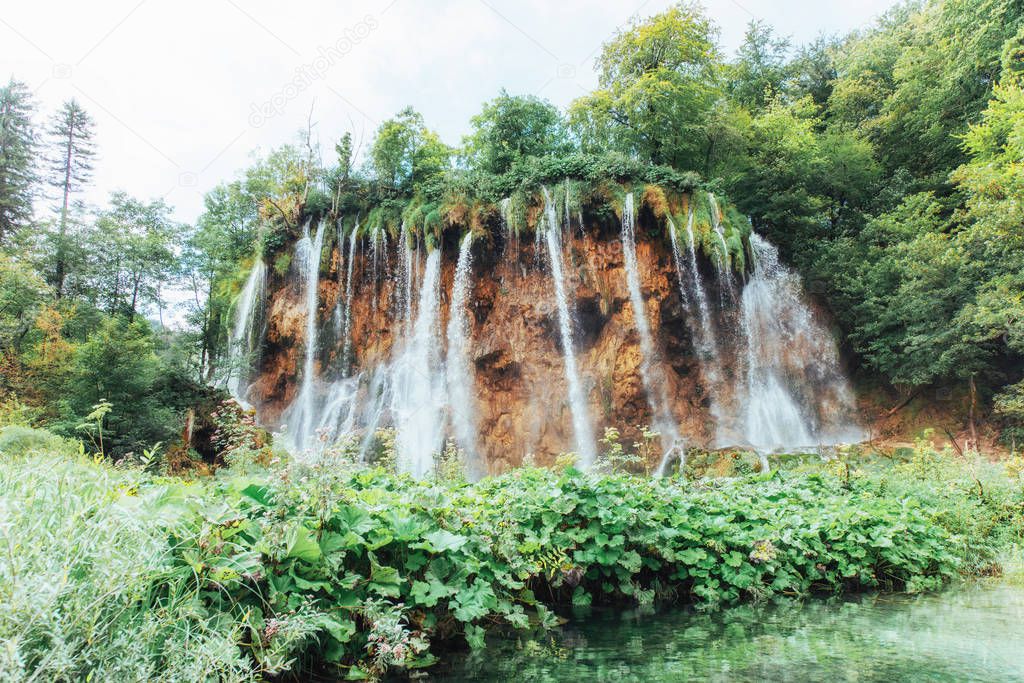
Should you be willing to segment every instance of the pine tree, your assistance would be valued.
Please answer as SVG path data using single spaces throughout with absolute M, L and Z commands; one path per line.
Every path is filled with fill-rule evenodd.
M 32 203 L 36 179 L 34 160 L 36 140 L 31 118 L 34 110 L 31 94 L 25 84 L 12 78 L 6 86 L 0 87 L 0 245 L 4 244 L 17 230 L 32 219 Z
M 95 154 L 93 138 L 94 122 L 92 117 L 73 99 L 65 103 L 54 116 L 48 130 L 50 152 L 49 163 L 49 184 L 55 188 L 59 199 L 57 233 L 55 237 L 52 283 L 58 298 L 62 296 L 67 275 L 69 244 L 68 233 L 70 201 L 71 195 L 80 191 L 91 176 Z

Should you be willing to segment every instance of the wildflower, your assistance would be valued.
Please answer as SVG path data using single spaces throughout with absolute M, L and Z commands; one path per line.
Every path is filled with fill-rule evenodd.
M 752 551 L 749 554 L 749 558 L 754 564 L 759 563 L 768 562 L 774 560 L 776 556 L 776 550 L 770 540 L 762 540 L 754 542 Z

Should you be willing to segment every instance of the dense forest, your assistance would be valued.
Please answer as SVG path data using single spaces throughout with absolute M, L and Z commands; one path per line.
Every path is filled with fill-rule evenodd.
M 562 112 L 540 98 L 500 93 L 472 119 L 472 133 L 454 147 L 443 142 L 411 107 L 381 125 L 365 150 L 347 133 L 323 159 L 313 126 L 206 195 L 206 210 L 191 226 L 175 223 L 166 204 L 114 193 L 104 207 L 86 206 L 79 200 L 99 157 L 93 120 L 77 101 L 69 101 L 42 124 L 27 86 L 13 78 L 0 92 L 0 223 L 4 408 L 71 436 L 102 401 L 110 402 L 107 440 L 120 454 L 174 439 L 186 409 L 208 394 L 202 386 L 222 379 L 228 311 L 255 250 L 273 256 L 309 215 L 333 217 L 436 235 L 454 225 L 486 231 L 499 199 L 554 177 L 652 179 L 678 188 L 700 184 L 725 194 L 758 231 L 773 240 L 833 313 L 858 376 L 879 381 L 907 397 L 930 387 L 977 392 L 986 411 L 991 405 L 1008 444 L 1017 440 L 1024 418 L 1021 215 L 1019 203 L 1022 114 L 1023 8 L 1009 0 L 954 0 L 900 5 L 868 29 L 795 47 L 765 24 L 752 21 L 739 52 L 729 60 L 717 47 L 717 28 L 698 7 L 683 4 L 623 31 L 606 43 L 597 61 L 600 87 Z M 189 291 L 185 328 L 165 326 L 168 284 Z
M 77 100 L 44 112 L 15 74 L 0 94 L 0 680 L 381 680 L 394 675 L 494 681 L 542 668 L 538 677 L 635 680 L 805 680 L 835 670 L 857 680 L 950 679 L 1006 680 L 1020 670 L 1019 635 L 993 632 L 1020 618 L 1024 522 L 1024 154 L 1024 0 L 918 0 L 898 5 L 865 29 L 796 46 L 761 21 L 751 22 L 735 55 L 722 54 L 717 26 L 700 5 L 686 1 L 626 26 L 606 41 L 595 63 L 599 86 L 563 110 L 540 98 L 501 91 L 474 116 L 462 141 L 444 141 L 411 106 L 382 123 L 367 142 L 350 132 L 322 146 L 316 122 L 205 194 L 202 215 L 183 224 L 165 202 L 114 192 L 101 207 L 86 203 L 105 133 Z M 617 295 L 634 352 L 650 336 L 636 264 L 638 215 L 688 223 L 691 280 L 717 267 L 719 296 L 727 283 L 749 287 L 758 270 L 753 242 L 772 255 L 776 281 L 812 317 L 836 375 L 846 387 L 833 334 L 866 413 L 937 404 L 959 425 L 946 446 L 924 430 L 895 445 L 836 440 L 819 449 L 683 448 L 674 472 L 667 466 L 676 442 L 655 451 L 656 425 L 607 425 L 591 462 L 558 450 L 539 466 L 531 451 L 512 467 L 470 473 L 453 438 L 420 472 L 396 466 L 396 429 L 364 427 L 376 450 L 369 458 L 354 428 L 337 442 L 306 449 L 272 434 L 232 388 L 244 363 L 230 340 L 253 272 L 277 278 L 279 315 L 306 332 L 304 381 L 313 384 L 320 289 L 340 300 L 342 237 L 350 238 L 347 294 L 359 237 L 375 251 L 381 233 L 434 274 L 415 319 L 440 330 L 441 252 L 449 253 L 451 298 L 468 295 L 466 255 L 491 256 L 522 233 L 537 254 L 546 238 L 562 335 L 545 328 L 559 382 L 575 354 L 562 276 L 561 218 L 577 218 L 618 246 Z M 996 604 L 947 603 L 954 629 L 928 618 L 925 633 L 897 600 L 815 603 L 801 622 L 799 599 L 868 591 L 920 593 L 983 577 L 1010 586 Z M 667 296 L 686 298 L 678 242 L 651 256 L 660 226 L 642 233 L 649 264 L 662 257 Z M 615 605 L 610 664 L 581 633 L 603 605 Z M 291 354 L 273 391 L 295 391 L 297 336 L 274 342 Z M 655 419 L 660 398 L 642 358 L 630 370 Z M 665 611 L 684 625 L 648 641 L 619 634 L 656 624 Z M 520 261 L 522 293 L 490 280 L 492 299 L 535 296 Z M 875 618 L 887 608 L 897 615 L 875 640 L 856 615 Z M 448 347 L 470 307 L 448 302 Z M 516 649 L 510 657 L 464 655 L 489 643 Z M 964 640 L 963 625 L 980 619 L 990 634 Z M 656 319 L 688 333 L 667 304 Z M 411 292 L 398 329 L 412 337 Z M 731 647 L 704 646 L 721 619 L 721 639 Z M 696 340 L 667 351 L 698 356 Z M 864 631 L 843 644 L 838 625 Z

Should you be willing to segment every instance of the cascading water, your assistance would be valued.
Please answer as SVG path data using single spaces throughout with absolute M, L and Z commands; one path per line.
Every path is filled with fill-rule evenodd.
M 470 310 L 473 236 L 465 235 L 458 246 L 446 329 L 441 328 L 441 253 L 423 254 L 424 239 L 416 240 L 404 228 L 399 238 L 388 241 L 379 228 L 364 240 L 357 229 L 339 239 L 337 273 L 339 289 L 333 314 L 335 349 L 340 366 L 318 371 L 319 267 L 326 231 L 306 225 L 295 249 L 288 291 L 297 298 L 294 319 L 305 322 L 305 346 L 300 356 L 295 398 L 281 417 L 296 449 L 317 451 L 340 440 L 366 457 L 373 452 L 377 427 L 394 426 L 398 468 L 421 478 L 433 472 L 434 458 L 449 435 L 466 454 L 471 477 L 485 472 L 483 452 L 495 456 L 496 443 L 511 443 L 527 455 L 535 443 L 550 455 L 568 426 L 512 411 L 495 416 L 492 404 L 479 403 L 475 391 L 497 391 L 517 402 L 524 393 L 515 384 L 561 362 L 566 382 L 563 409 L 568 407 L 580 467 L 590 466 L 597 458 L 586 385 L 580 370 L 574 328 L 573 275 L 564 236 L 577 227 L 545 187 L 536 233 L 535 257 L 550 264 L 531 274 L 526 263 L 500 263 L 502 284 L 480 287 L 482 311 L 489 313 L 498 296 L 524 297 L 507 278 L 528 278 L 546 288 L 551 277 L 551 311 L 523 328 L 510 328 L 512 356 L 490 318 L 474 322 Z M 716 429 L 716 446 L 749 446 L 761 453 L 859 440 L 850 389 L 839 367 L 837 350 L 827 331 L 815 322 L 794 274 L 779 264 L 776 249 L 755 234 L 749 241 L 749 277 L 741 293 L 718 300 L 714 272 L 718 271 L 717 291 L 739 284 L 726 260 L 727 233 L 719 221 L 721 210 L 710 196 L 713 235 L 697 236 L 693 209 L 680 229 L 667 219 L 673 261 L 696 359 Z M 622 264 L 640 347 L 639 376 L 664 453 L 657 472 L 665 473 L 677 456 L 682 463 L 684 438 L 700 438 L 681 429 L 676 413 L 693 426 L 701 415 L 699 406 L 672 394 L 662 367 L 657 321 L 646 308 L 659 296 L 665 312 L 664 291 L 643 292 L 640 268 L 660 268 L 640 258 L 659 253 L 638 248 L 636 197 L 627 195 L 622 216 Z M 228 357 L 237 359 L 258 344 L 256 326 L 267 268 L 256 261 L 233 313 Z M 618 266 L 600 236 L 585 254 L 597 267 L 586 286 L 604 297 L 605 273 Z M 550 323 L 556 326 L 557 353 L 522 373 L 521 339 L 546 344 Z M 603 378 L 618 370 L 609 336 L 596 337 L 587 358 Z M 390 331 L 376 318 L 368 321 L 365 353 L 353 354 L 354 344 L 365 342 L 353 332 L 353 320 L 362 313 L 390 318 Z M 606 298 L 591 314 L 597 331 L 622 310 Z M 371 259 L 384 268 L 385 284 L 362 287 L 371 274 Z M 233 370 L 227 379 L 234 394 L 244 394 L 247 375 Z M 509 225 L 510 201 L 500 203 L 507 245 L 515 236 Z M 697 254 L 700 240 L 708 240 L 710 263 L 702 263 Z M 671 332 L 667 344 L 680 347 L 681 336 Z M 471 330 L 479 333 L 480 349 L 472 348 Z M 470 352 L 488 359 L 475 368 Z M 615 397 L 601 380 L 601 398 Z M 380 295 L 380 305 L 373 311 L 369 297 Z M 508 326 L 508 309 L 499 318 Z
M 477 428 L 473 380 L 469 356 L 469 321 L 467 313 L 467 305 L 471 287 L 471 252 L 473 235 L 468 231 L 461 243 L 452 289 L 451 304 L 447 332 L 447 349 L 446 368 L 451 419 L 456 441 L 466 456 L 470 474 L 476 478 L 483 473 L 476 454 Z
M 335 301 L 335 305 L 332 315 L 332 319 L 334 330 L 334 338 L 339 341 L 343 340 L 345 308 L 344 304 L 345 282 L 345 274 L 347 270 L 344 236 L 342 223 L 340 219 L 336 222 L 337 232 L 338 256 L 336 282 L 338 294 Z
M 446 404 L 445 378 L 439 351 L 439 306 L 440 250 L 436 249 L 429 254 L 420 287 L 417 311 L 412 336 L 393 365 L 390 390 L 392 418 L 396 429 L 395 443 L 399 469 L 418 477 L 425 477 L 433 468 L 434 456 L 443 446 L 444 430 L 443 416 Z
M 691 207 L 686 221 L 688 265 L 684 267 L 678 238 L 673 221 L 669 218 L 669 231 L 676 271 L 683 301 L 690 301 L 692 317 L 697 319 L 698 325 L 690 325 L 705 382 L 711 393 L 711 411 L 716 418 L 720 416 L 716 392 L 721 380 L 721 352 L 712 320 L 712 316 L 704 281 L 698 266 L 693 225 L 694 215 Z
M 743 290 L 741 301 L 741 322 L 745 352 L 745 386 L 737 388 L 743 412 L 742 426 L 745 441 L 760 452 L 860 441 L 863 435 L 853 418 L 855 411 L 852 392 L 840 367 L 835 343 L 827 331 L 817 322 L 803 299 L 798 277 L 779 262 L 777 249 L 758 235 L 752 234 L 750 240 L 754 272 Z
M 654 427 L 660 433 L 663 454 L 657 472 L 660 476 L 673 458 L 678 457 L 682 463 L 685 456 L 685 448 L 675 420 L 671 415 L 666 387 L 662 379 L 653 372 L 652 364 L 658 356 L 647 318 L 640 285 L 639 269 L 636 255 L 634 194 L 630 192 L 626 194 L 622 215 L 622 235 L 623 255 L 630 300 L 640 342 L 641 354 L 640 372 Z
M 577 366 L 573 341 L 572 327 L 563 269 L 560 227 L 553 200 L 547 188 L 542 188 L 544 199 L 544 211 L 545 221 L 543 238 L 547 247 L 555 293 L 565 372 L 568 386 L 568 395 L 574 431 L 575 443 L 581 466 L 588 467 L 596 461 L 596 446 L 582 385 Z
M 289 411 L 290 432 L 297 448 L 306 449 L 312 445 L 315 439 L 315 428 L 317 423 L 316 406 L 316 357 L 318 336 L 317 317 L 319 298 L 319 268 L 325 230 L 322 224 L 318 227 L 315 237 L 310 237 L 308 222 L 304 227 L 302 238 L 296 243 L 295 262 L 297 270 L 304 283 L 305 329 L 305 346 L 303 367 L 299 392 Z
M 267 270 L 262 259 L 258 255 L 236 302 L 232 327 L 230 331 L 227 349 L 228 374 L 226 380 L 226 387 L 233 398 L 243 406 L 252 407 L 246 400 L 248 392 L 248 383 L 252 367 L 252 357 L 257 352 L 260 340 L 257 328 L 257 323 L 265 299 Z
M 331 382 L 327 389 L 323 405 L 316 427 L 316 434 L 322 434 L 327 444 L 336 442 L 340 437 L 352 433 L 356 426 L 359 413 L 359 393 L 361 377 L 357 376 L 343 377 Z
M 498 202 L 499 214 L 501 219 L 504 241 L 503 249 L 505 254 L 518 255 L 518 233 L 512 228 L 511 207 L 511 197 L 505 197 Z
M 710 205 L 713 230 L 718 239 L 720 253 L 716 262 L 719 280 L 725 286 L 720 288 L 720 293 L 724 296 L 727 291 L 732 299 L 736 299 L 735 285 L 730 264 L 730 256 L 722 225 L 722 213 L 716 198 L 713 193 L 708 193 L 708 200 Z
M 357 246 L 359 226 L 358 220 L 349 238 L 349 253 L 347 264 L 343 321 L 344 321 L 343 336 L 342 373 L 347 375 L 349 371 L 352 341 L 351 324 L 351 314 L 353 291 L 353 271 L 356 258 L 355 250 Z M 344 248 L 339 239 L 339 250 Z
M 409 237 L 406 231 L 404 222 L 401 228 L 402 238 L 403 256 L 400 274 L 401 298 L 401 319 L 407 323 L 406 335 L 412 330 L 408 326 L 411 325 L 413 308 L 413 287 L 415 276 L 414 270 L 413 249 L 409 243 Z

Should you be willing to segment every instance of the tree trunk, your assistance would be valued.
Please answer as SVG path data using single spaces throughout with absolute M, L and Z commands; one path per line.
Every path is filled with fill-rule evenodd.
M 136 310 L 138 293 L 140 284 L 141 276 L 136 276 L 133 283 L 133 291 L 129 315 L 129 320 L 133 321 L 135 316 Z
M 976 415 L 977 393 L 974 375 L 972 374 L 969 381 L 970 396 L 969 417 L 969 425 L 970 443 L 967 450 L 978 451 L 978 441 L 976 425 Z
M 63 190 L 63 199 L 60 219 L 56 252 L 55 295 L 58 300 L 62 298 L 66 271 L 66 256 L 65 245 L 69 204 L 75 120 L 73 113 L 68 128 L 68 136 L 65 149 Z

